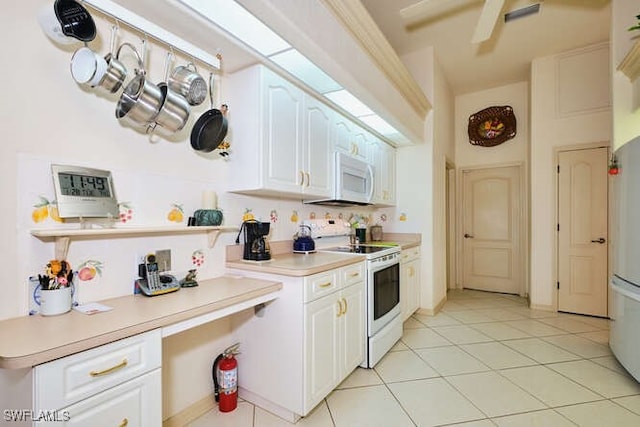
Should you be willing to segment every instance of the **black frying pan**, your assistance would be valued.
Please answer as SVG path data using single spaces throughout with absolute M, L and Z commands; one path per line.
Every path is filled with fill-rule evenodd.
M 223 112 L 215 108 L 213 102 L 213 74 L 211 72 L 209 82 L 209 93 L 211 108 L 200 116 L 192 128 L 190 140 L 191 145 L 194 150 L 208 153 L 216 149 L 223 141 L 227 133 L 227 129 L 228 125 L 227 120 Z

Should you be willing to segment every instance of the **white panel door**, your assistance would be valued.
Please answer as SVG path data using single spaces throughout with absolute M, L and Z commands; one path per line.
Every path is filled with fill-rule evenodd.
M 365 327 L 365 311 L 364 282 L 359 283 L 348 287 L 342 291 L 343 313 L 341 323 L 341 343 L 342 351 L 340 352 L 341 362 L 341 378 L 346 376 L 354 369 L 361 364 L 364 359 L 365 339 L 366 332 Z
M 292 192 L 301 191 L 301 173 L 304 169 L 302 163 L 302 133 L 301 124 L 302 100 L 303 94 L 299 89 L 277 76 L 270 73 L 265 73 L 265 118 L 263 122 L 265 137 L 266 186 L 271 189 Z M 247 169 L 246 173 L 259 173 Z M 258 150 L 258 140 L 254 149 Z
M 305 382 L 304 413 L 312 408 L 333 390 L 339 381 L 339 361 L 338 357 L 340 316 L 342 306 L 339 300 L 339 292 L 333 293 L 305 305 L 304 311 L 305 333 Z
M 558 310 L 588 315 L 607 316 L 608 256 L 608 184 L 607 171 L 608 155 L 606 147 L 592 149 L 559 152 L 558 192 Z
M 304 155 L 304 180 L 303 191 L 305 195 L 317 197 L 331 197 L 333 171 L 331 146 L 332 112 L 324 104 L 306 95 L 304 113 L 304 137 L 303 141 Z
M 515 294 L 521 294 L 524 282 L 522 259 L 523 252 L 522 235 L 524 216 L 522 211 L 521 186 L 521 168 L 516 166 L 468 170 L 463 171 L 463 199 L 462 203 L 463 221 L 462 227 L 463 239 L 463 288 Z

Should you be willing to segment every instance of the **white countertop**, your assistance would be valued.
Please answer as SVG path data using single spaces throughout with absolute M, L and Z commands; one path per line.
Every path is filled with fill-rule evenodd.
M 349 254 L 322 252 L 307 254 L 283 253 L 273 255 L 272 260 L 258 262 L 239 259 L 227 261 L 225 265 L 229 268 L 253 271 L 257 272 L 299 277 L 306 276 L 356 263 L 361 262 L 365 259 L 364 255 L 356 254 Z
M 184 288 L 176 292 L 154 297 L 148 297 L 141 295 L 132 295 L 100 301 L 104 305 L 111 306 L 112 310 L 91 315 L 83 314 L 74 310 L 59 316 L 46 317 L 38 315 L 20 317 L 0 321 L 0 368 L 16 369 L 29 367 L 154 329 L 178 324 L 200 316 L 207 316 L 213 313 L 222 312 L 226 315 L 234 312 L 232 308 L 245 309 L 244 303 L 260 297 L 274 299 L 282 287 L 282 283 L 263 280 L 222 276 L 217 278 L 199 281 L 199 286 L 191 288 Z

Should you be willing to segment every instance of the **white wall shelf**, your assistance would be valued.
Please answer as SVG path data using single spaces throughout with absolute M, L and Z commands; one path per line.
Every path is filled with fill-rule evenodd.
M 72 237 L 92 237 L 97 238 L 119 236 L 139 236 L 157 234 L 176 234 L 199 233 L 206 233 L 208 237 L 208 247 L 212 248 L 218 237 L 219 233 L 237 231 L 239 227 L 227 226 L 157 226 L 153 227 L 121 227 L 105 228 L 83 229 L 34 229 L 30 231 L 32 235 L 42 240 L 55 239 L 55 253 L 56 259 L 65 260 L 68 252 L 68 248 Z

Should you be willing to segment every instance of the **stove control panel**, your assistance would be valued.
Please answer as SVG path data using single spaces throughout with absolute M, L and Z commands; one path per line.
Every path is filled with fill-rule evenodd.
M 302 225 L 308 225 L 311 229 L 311 234 L 312 238 L 316 238 L 340 236 L 346 236 L 353 233 L 349 223 L 343 220 L 337 219 L 307 219 L 302 221 Z

